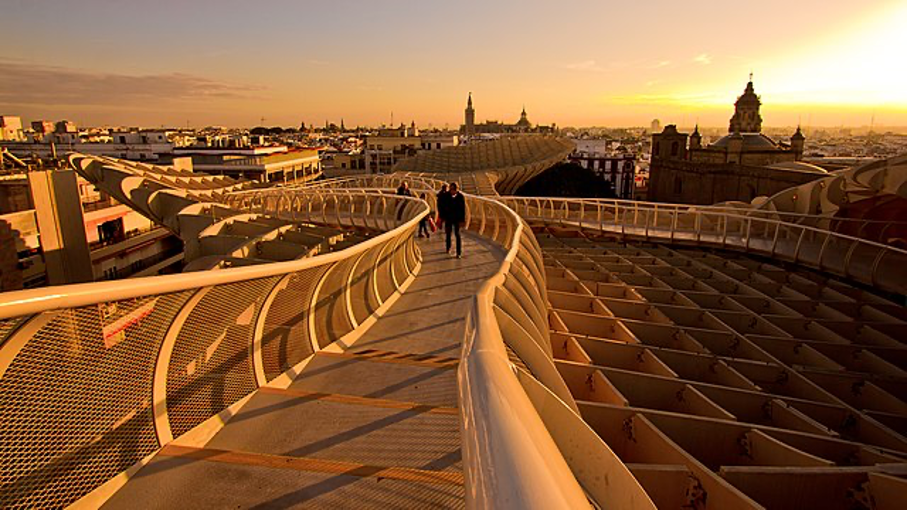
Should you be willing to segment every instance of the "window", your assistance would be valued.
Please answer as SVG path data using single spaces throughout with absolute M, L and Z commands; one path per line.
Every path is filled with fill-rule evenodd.
M 674 183 L 674 193 L 680 195 L 682 192 L 682 180 L 680 176 L 675 176 Z
M 679 151 L 679 145 L 677 141 L 673 141 L 671 147 L 671 156 L 677 156 Z

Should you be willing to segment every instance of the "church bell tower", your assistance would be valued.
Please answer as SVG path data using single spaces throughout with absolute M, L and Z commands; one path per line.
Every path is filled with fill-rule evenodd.
M 737 100 L 735 104 L 735 112 L 733 116 L 730 120 L 729 133 L 761 133 L 762 121 L 759 111 L 761 104 L 760 98 L 755 94 L 752 79 L 752 72 L 749 81 L 743 94 Z
M 473 108 L 472 101 L 471 93 L 469 93 L 468 98 L 467 106 L 465 110 L 464 135 L 471 136 L 475 135 L 475 112 Z

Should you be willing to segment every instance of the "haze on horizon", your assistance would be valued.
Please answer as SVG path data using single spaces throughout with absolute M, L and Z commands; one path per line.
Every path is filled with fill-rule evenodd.
M 491 119 L 514 122 L 524 104 L 532 122 L 565 126 L 643 126 L 656 117 L 666 124 L 725 126 L 752 70 L 766 126 L 820 126 L 863 125 L 904 126 L 906 122 L 906 63 L 900 51 L 908 45 L 908 10 L 903 0 L 764 2 L 743 5 L 733 1 L 696 4 L 659 1 L 618 5 L 599 1 L 552 2 L 535 0 L 436 2 L 355 0 L 312 4 L 287 0 L 263 2 L 215 1 L 6 0 L 0 8 L 0 29 L 5 39 L 0 55 L 0 114 L 19 115 L 23 120 L 68 118 L 84 125 L 254 126 L 259 124 L 289 126 L 345 121 L 347 126 L 387 123 L 416 121 L 420 126 L 459 127 L 468 91 L 473 92 L 478 122 Z

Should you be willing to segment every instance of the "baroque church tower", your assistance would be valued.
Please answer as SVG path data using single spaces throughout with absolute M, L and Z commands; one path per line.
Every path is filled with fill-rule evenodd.
M 760 98 L 755 94 L 751 74 L 750 79 L 743 94 L 737 100 L 735 104 L 735 112 L 733 116 L 730 120 L 729 129 L 729 133 L 760 133 L 762 126 L 762 119 L 759 112 L 761 104 Z

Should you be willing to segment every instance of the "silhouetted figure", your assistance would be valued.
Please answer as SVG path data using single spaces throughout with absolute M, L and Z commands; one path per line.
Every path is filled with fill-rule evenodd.
M 458 191 L 457 183 L 451 183 L 448 196 L 447 211 L 445 217 L 446 250 L 450 255 L 451 249 L 451 235 L 453 230 L 456 240 L 456 257 L 462 258 L 462 244 L 460 232 L 461 224 L 466 220 L 466 208 L 464 195 Z
M 429 238 L 431 234 L 430 230 L 429 225 L 432 220 L 433 213 L 431 210 L 427 215 L 422 218 L 419 223 L 418 233 L 418 237 L 422 238 L 423 237 Z M 425 200 L 427 197 L 426 193 L 421 193 L 419 197 L 420 199 Z
M 399 187 L 397 189 L 396 193 L 397 195 L 406 196 L 413 196 L 413 195 L 410 189 L 407 181 L 403 181 Z
M 396 194 L 400 196 L 413 196 L 407 181 L 403 181 L 396 191 Z M 402 218 L 403 213 L 406 203 L 402 202 L 399 206 L 397 212 L 397 219 L 399 222 Z
M 449 208 L 450 198 L 447 184 L 443 184 L 436 196 L 436 207 L 437 213 L 436 226 L 440 229 L 445 221 L 445 216 Z

